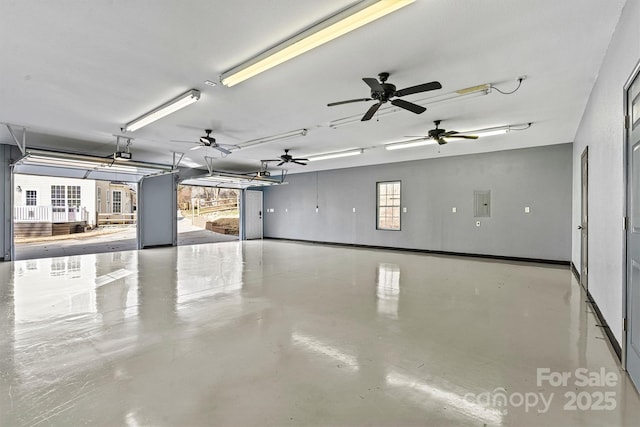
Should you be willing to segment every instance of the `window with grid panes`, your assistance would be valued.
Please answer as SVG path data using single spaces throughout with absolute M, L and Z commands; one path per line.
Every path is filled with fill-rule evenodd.
M 66 201 L 65 192 L 66 188 L 62 185 L 51 185 L 51 204 L 53 212 L 66 212 Z
M 381 182 L 377 183 L 377 229 L 384 230 L 400 230 L 401 223 L 400 219 L 401 181 L 392 181 L 390 182 Z
M 26 190 L 25 198 L 25 202 L 26 206 L 36 206 L 37 204 L 37 191 L 35 190 Z

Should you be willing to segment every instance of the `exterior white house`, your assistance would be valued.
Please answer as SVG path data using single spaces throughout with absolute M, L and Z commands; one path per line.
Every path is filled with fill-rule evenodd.
M 14 224 L 20 224 L 15 234 L 40 235 L 56 234 L 49 224 L 68 224 L 69 227 L 57 227 L 61 230 L 64 229 L 68 232 L 75 232 L 77 226 L 87 226 L 92 227 L 104 224 L 135 224 L 137 195 L 135 184 L 60 177 L 50 177 L 16 174 L 14 178 Z M 48 227 L 36 226 L 49 223 Z M 61 235 L 67 233 L 60 230 Z
M 79 222 L 84 221 L 88 225 L 92 226 L 96 224 L 96 185 L 94 180 L 88 180 L 69 178 L 37 176 L 16 174 L 14 178 L 14 222 L 43 222 L 58 223 Z

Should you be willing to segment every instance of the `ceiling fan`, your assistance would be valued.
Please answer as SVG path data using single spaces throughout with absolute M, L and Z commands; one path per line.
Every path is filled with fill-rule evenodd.
M 436 141 L 439 145 L 443 145 L 448 143 L 447 138 L 453 138 L 470 139 L 474 140 L 479 138 L 475 135 L 468 135 L 455 131 L 448 131 L 444 129 L 438 128 L 442 120 L 434 120 L 435 128 L 428 131 L 428 136 L 419 137 L 418 140 L 424 140 L 431 139 Z
M 420 114 L 427 110 L 425 107 L 397 98 L 412 94 L 441 89 L 442 87 L 440 83 L 436 81 L 431 82 L 396 90 L 396 86 L 390 83 L 386 83 L 389 76 L 389 72 L 383 72 L 378 75 L 380 82 L 374 78 L 366 78 L 361 79 L 371 88 L 371 93 L 370 98 L 360 98 L 330 103 L 326 106 L 334 106 L 348 103 L 370 101 L 375 100 L 379 102 L 372 105 L 362 118 L 361 121 L 366 121 L 371 119 L 383 103 L 388 102 L 391 98 L 391 104 L 398 107 L 408 110 L 416 114 Z
M 264 163 L 271 162 L 279 162 L 276 166 L 281 166 L 286 163 L 293 163 L 301 165 L 307 165 L 304 163 L 309 161 L 305 158 L 295 158 L 288 154 L 289 149 L 285 149 L 283 155 L 281 155 L 279 159 L 274 159 L 260 160 Z
M 215 138 L 211 136 L 212 130 L 210 129 L 205 129 L 205 135 L 200 137 L 198 141 L 185 141 L 171 140 L 174 142 L 183 142 L 199 144 L 189 150 L 196 150 L 200 149 L 204 147 L 208 147 L 213 148 L 221 152 L 226 155 L 230 154 L 231 152 L 227 147 L 240 148 L 234 145 L 223 144 L 217 143 Z

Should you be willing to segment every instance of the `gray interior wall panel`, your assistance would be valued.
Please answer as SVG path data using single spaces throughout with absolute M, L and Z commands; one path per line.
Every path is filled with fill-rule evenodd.
M 265 237 L 282 238 L 491 255 L 569 261 L 571 253 L 571 179 L 572 173 L 571 144 L 556 145 L 463 156 L 288 175 L 288 185 L 265 188 Z M 401 231 L 376 230 L 376 181 L 402 181 L 401 206 L 408 211 L 401 214 Z M 474 218 L 474 190 L 491 190 L 491 217 Z M 319 211 L 315 213 L 316 195 Z M 527 205 L 531 213 L 524 213 Z M 478 219 L 482 226 L 475 226 Z
M 7 261 L 11 260 L 12 221 L 11 208 L 11 198 L 12 194 L 11 187 L 11 170 L 10 166 L 11 146 L 7 145 L 0 145 L 0 174 L 2 178 L 0 186 L 0 198 L 3 202 L 0 211 L 0 219 L 1 223 L 0 230 L 0 248 L 1 250 L 0 259 Z
M 175 178 L 172 174 L 158 176 L 145 178 L 141 181 L 139 199 L 139 210 L 138 214 L 139 222 L 139 247 L 142 248 L 154 246 L 169 245 L 175 245 L 177 241 L 177 204 L 176 200 L 177 196 Z

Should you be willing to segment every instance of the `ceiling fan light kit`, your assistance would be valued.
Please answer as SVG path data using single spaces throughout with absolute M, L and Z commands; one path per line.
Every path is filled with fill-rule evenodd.
M 230 87 L 300 55 L 347 33 L 393 12 L 414 2 L 416 0 L 365 0 L 334 15 L 276 46 L 222 74 L 221 81 L 224 85 Z
M 200 92 L 195 89 L 191 89 L 168 102 L 141 116 L 126 124 L 123 131 L 131 132 L 135 131 L 170 114 L 179 110 L 199 100 L 200 98 Z
M 353 156 L 362 154 L 364 151 L 364 149 L 360 148 L 358 149 L 354 149 L 341 151 L 308 156 L 307 159 L 309 161 L 316 161 L 325 160 Z

